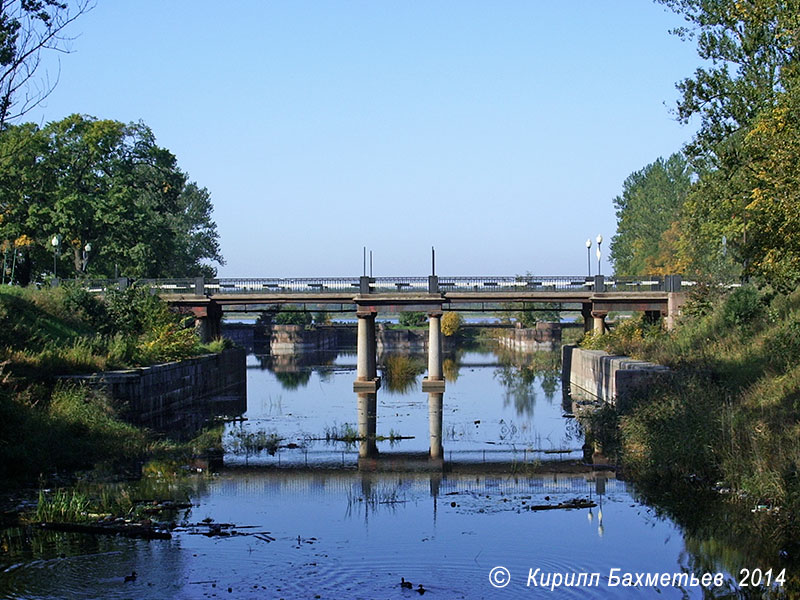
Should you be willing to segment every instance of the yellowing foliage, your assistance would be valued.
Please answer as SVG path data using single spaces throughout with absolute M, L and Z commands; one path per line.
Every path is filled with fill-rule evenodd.
M 463 317 L 457 312 L 450 311 L 444 313 L 441 322 L 441 330 L 444 336 L 454 336 L 459 330 L 463 323 Z

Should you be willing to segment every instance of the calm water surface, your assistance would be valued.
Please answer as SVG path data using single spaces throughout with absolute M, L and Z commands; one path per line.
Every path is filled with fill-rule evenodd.
M 425 588 L 429 598 L 702 598 L 700 589 L 608 587 L 608 571 L 668 573 L 691 571 L 694 561 L 677 526 L 638 501 L 628 485 L 605 472 L 532 474 L 539 461 L 581 458 L 583 437 L 573 418 L 566 417 L 557 375 L 547 368 L 549 358 L 525 356 L 505 365 L 491 352 L 472 352 L 450 364 L 443 416 L 445 458 L 460 465 L 449 473 L 357 471 L 357 447 L 324 439 L 326 431 L 356 423 L 354 355 L 339 354 L 302 361 L 249 358 L 248 407 L 244 422 L 226 425 L 227 468 L 216 476 L 190 479 L 192 507 L 177 517 L 182 524 L 169 541 L 142 541 L 39 532 L 7 534 L 0 560 L 0 598 L 417 598 L 417 592 L 399 587 L 401 577 Z M 399 434 L 410 439 L 378 442 L 382 455 L 426 453 L 428 449 L 428 406 L 419 375 L 405 391 L 379 390 L 377 435 Z M 600 573 L 599 587 L 562 588 L 556 592 L 525 586 L 530 568 L 546 573 Z M 274 434 L 282 446 L 274 454 L 249 452 L 236 444 L 244 432 Z M 192 526 L 206 519 L 235 525 L 236 536 L 207 538 Z M 577 499 L 591 499 L 599 505 L 591 509 L 532 511 L 527 507 Z M 511 571 L 511 583 L 503 589 L 492 588 L 488 573 L 498 565 Z M 124 582 L 124 575 L 137 571 L 136 581 Z

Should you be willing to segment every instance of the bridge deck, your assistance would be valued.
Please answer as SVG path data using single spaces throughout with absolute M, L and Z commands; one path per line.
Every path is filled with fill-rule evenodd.
M 232 308 L 261 305 L 301 304 L 388 307 L 411 309 L 442 306 L 508 303 L 542 303 L 603 305 L 605 310 L 623 310 L 627 307 L 639 310 L 656 310 L 667 305 L 668 292 L 611 292 L 597 293 L 589 291 L 476 291 L 472 292 L 444 292 L 439 294 L 379 293 L 364 295 L 354 295 L 350 293 L 318 293 L 296 292 L 266 293 L 236 293 L 216 294 L 212 296 L 189 294 L 160 294 L 164 300 L 175 305 L 201 305 L 213 302 L 223 308 Z

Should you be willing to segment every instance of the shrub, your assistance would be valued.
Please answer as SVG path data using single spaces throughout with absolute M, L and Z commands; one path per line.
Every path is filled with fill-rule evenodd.
M 273 324 L 284 325 L 296 325 L 307 326 L 312 324 L 313 318 L 312 314 L 306 311 L 292 310 L 283 310 L 274 315 L 273 320 Z
M 425 312 L 402 312 L 399 316 L 399 324 L 404 327 L 413 328 L 426 326 L 427 318 Z
M 441 330 L 444 336 L 453 336 L 458 334 L 463 324 L 463 317 L 458 312 L 449 311 L 443 314 L 441 322 Z
M 727 298 L 722 308 L 722 318 L 725 325 L 731 327 L 744 327 L 751 324 L 764 314 L 764 306 L 757 290 L 751 286 L 746 286 L 737 289 Z

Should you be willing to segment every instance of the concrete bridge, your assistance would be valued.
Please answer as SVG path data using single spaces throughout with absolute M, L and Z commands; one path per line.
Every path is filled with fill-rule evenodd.
M 443 461 L 442 434 L 442 407 L 445 384 L 442 367 L 441 318 L 444 310 L 495 311 L 512 304 L 516 310 L 556 305 L 559 310 L 581 311 L 586 331 L 604 332 L 606 315 L 612 311 L 642 311 L 654 319 L 664 317 L 669 327 L 684 301 L 683 284 L 679 275 L 640 279 L 533 276 L 501 277 L 431 277 L 290 278 L 254 279 L 168 279 L 135 281 L 136 285 L 149 287 L 171 305 L 196 317 L 203 338 L 211 339 L 219 336 L 224 311 L 259 312 L 285 305 L 298 305 L 304 310 L 332 309 L 339 312 L 354 312 L 357 317 L 357 375 L 352 388 L 358 397 L 359 457 L 369 461 L 377 456 L 376 435 L 377 393 L 380 387 L 377 367 L 376 315 L 382 312 L 418 311 L 427 313 L 429 319 L 428 371 L 421 388 L 429 397 L 430 460 Z M 87 282 L 91 290 L 98 292 L 130 285 L 128 279 Z

